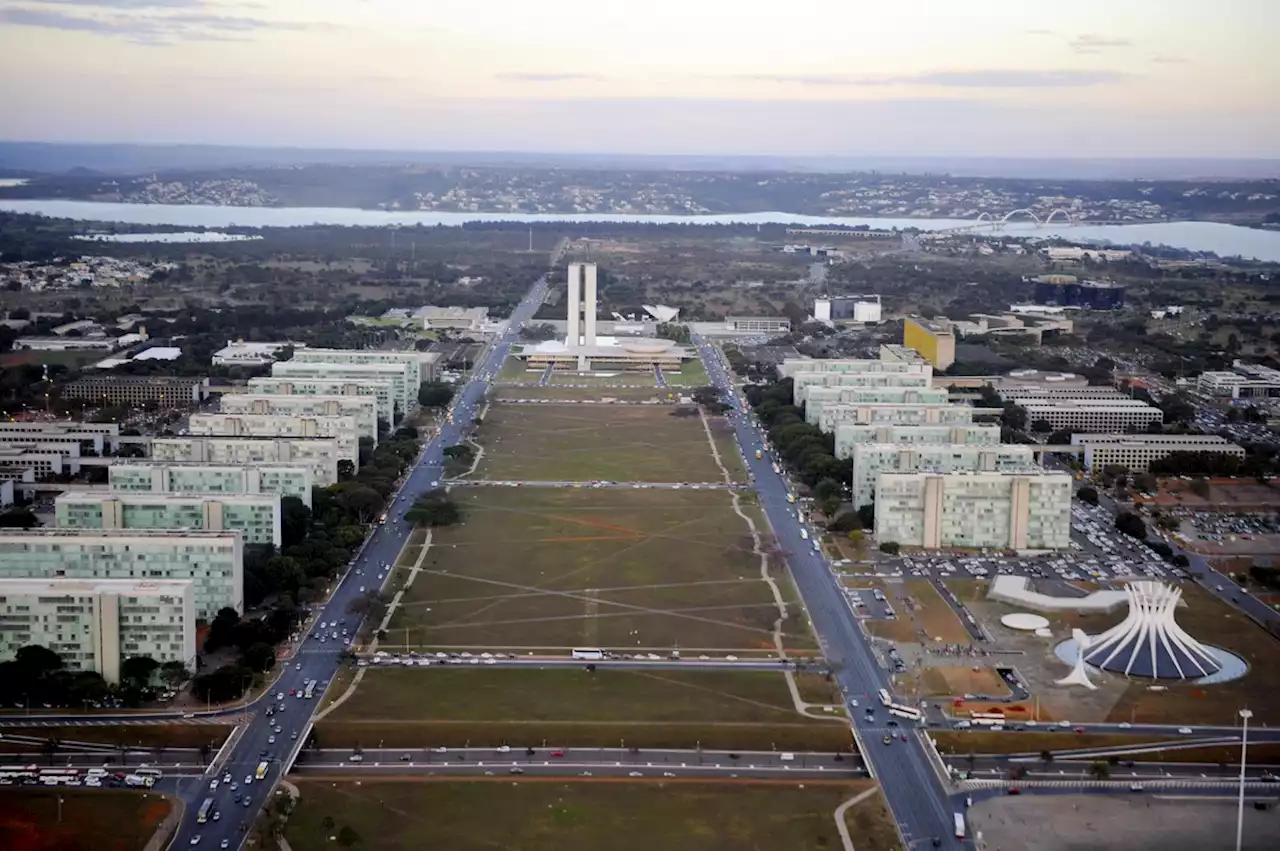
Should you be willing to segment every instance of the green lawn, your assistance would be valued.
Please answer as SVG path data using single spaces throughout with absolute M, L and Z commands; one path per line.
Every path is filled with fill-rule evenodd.
M 664 377 L 669 385 L 680 387 L 701 387 L 710 385 L 710 379 L 700 358 L 696 358 L 684 363 L 679 371 L 664 371 Z
M 692 782 L 567 782 L 559 780 L 508 782 L 504 780 L 487 782 L 427 782 L 365 781 L 359 784 L 300 780 L 300 803 L 288 821 L 286 838 L 297 851 L 327 848 L 346 826 L 355 850 L 418 851 L 437 848 L 452 851 L 646 851 L 838 851 L 843 847 L 832 815 L 837 806 L 868 786 L 859 782 L 787 784 L 742 782 L 719 784 Z M 883 826 L 869 820 L 852 838 L 859 851 L 888 851 L 892 846 L 857 841 L 882 835 Z

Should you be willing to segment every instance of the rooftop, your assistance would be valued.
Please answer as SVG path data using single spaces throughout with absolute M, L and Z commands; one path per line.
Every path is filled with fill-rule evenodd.
M 182 596 L 195 587 L 190 580 L 138 580 L 116 579 L 30 578 L 0 579 L 0 596 L 90 595 L 95 594 L 145 597 Z

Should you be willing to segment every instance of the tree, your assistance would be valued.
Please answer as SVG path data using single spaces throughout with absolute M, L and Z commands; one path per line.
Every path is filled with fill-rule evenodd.
M 1205 478 L 1197 477 L 1191 481 L 1189 487 L 1192 492 L 1201 498 L 1206 500 L 1210 499 L 1211 489 L 1209 482 Z
M 240 615 L 234 608 L 224 607 L 218 611 L 210 625 L 205 644 L 206 651 L 213 652 L 223 647 L 233 643 L 236 630 L 240 622 Z
M 1041 434 L 1047 434 L 1053 431 L 1053 427 L 1052 423 L 1042 418 L 1034 421 L 1031 425 L 1032 430 Z
M 863 529 L 873 529 L 875 524 L 875 508 L 874 503 L 857 507 L 857 515 Z
M 272 645 L 265 642 L 256 642 L 248 647 L 244 652 L 242 659 L 243 665 L 253 671 L 264 672 L 270 669 L 274 663 L 276 657 L 275 650 Z
M 1162 530 L 1170 532 L 1176 532 L 1180 527 L 1180 519 L 1172 515 L 1163 513 L 1155 518 L 1156 525 Z
M 192 676 L 181 661 L 170 661 L 162 664 L 160 670 L 160 675 L 165 684 L 170 688 L 175 689 L 188 680 Z
M 36 680 L 61 669 L 65 666 L 62 658 L 55 652 L 39 645 L 28 645 L 18 649 L 15 655 L 15 661 L 29 680 Z
M 1048 750 L 1042 750 L 1039 755 L 1039 757 L 1042 762 L 1046 766 L 1050 765 L 1053 761 L 1054 757 L 1052 752 Z
M 890 555 L 898 555 L 900 552 L 900 546 L 897 542 L 889 541 L 881 543 L 879 547 L 880 551 Z
M 378 516 L 386 503 L 380 494 L 368 486 L 353 482 L 340 485 L 341 489 L 337 498 L 338 504 L 361 523 L 368 523 Z
M 300 498 L 293 496 L 283 496 L 281 500 L 281 538 L 282 546 L 286 548 L 300 543 L 305 539 L 311 524 L 312 515 L 310 510 Z
M 0 528 L 13 528 L 30 529 L 40 524 L 39 519 L 27 508 L 16 508 L 0 513 Z
M 348 825 L 343 825 L 339 831 L 337 837 L 337 842 L 344 847 L 350 847 L 360 841 L 360 836 L 355 830 Z
M 326 835 L 331 831 L 332 831 L 335 825 L 334 819 L 329 815 L 325 815 L 322 820 L 321 826 Z
M 1137 515 L 1129 511 L 1118 514 L 1115 521 L 1115 528 L 1122 533 L 1138 540 L 1145 540 L 1147 536 L 1147 532 L 1145 524 Z
M 1095 780 L 1102 781 L 1108 780 L 1111 774 L 1110 767 L 1106 761 L 1102 760 L 1096 760 L 1090 763 L 1089 772 Z
M 1081 501 L 1092 506 L 1099 506 L 1099 498 L 1098 491 L 1094 488 L 1090 486 L 1085 486 L 1078 489 L 1075 496 Z
M 456 393 L 451 385 L 440 382 L 425 382 L 420 385 L 418 392 L 418 402 L 423 408 L 438 409 L 448 406 Z
M 120 674 L 121 680 L 139 687 L 147 686 L 151 681 L 152 677 L 160 666 L 159 662 L 148 656 L 132 656 L 127 658 L 121 663 Z
M 418 498 L 405 515 L 406 519 L 417 525 L 424 526 L 439 527 L 453 525 L 461 521 L 463 515 L 458 505 L 451 500 L 444 489 L 436 489 Z
M 1154 493 L 1158 486 L 1158 482 L 1156 478 L 1148 473 L 1138 473 L 1133 476 L 1132 482 L 1134 489 L 1146 493 Z

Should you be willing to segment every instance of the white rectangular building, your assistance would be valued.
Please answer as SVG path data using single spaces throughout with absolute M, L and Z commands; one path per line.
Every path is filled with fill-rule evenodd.
M 902 388 L 935 389 L 932 380 L 929 376 L 921 374 L 888 373 L 878 372 L 846 373 L 836 372 L 801 372 L 792 375 L 793 401 L 797 406 L 805 404 L 817 390 L 829 388 Z
M 357 437 L 372 439 L 376 445 L 378 438 L 378 407 L 376 398 L 372 396 L 346 395 L 321 396 L 250 394 L 227 394 L 221 397 L 220 410 L 225 414 L 265 416 L 310 417 L 353 417 L 356 422 Z
M 229 607 L 243 613 L 243 546 L 240 534 L 233 532 L 184 531 L 92 531 L 49 529 L 20 530 L 0 529 L 0 579 L 149 580 L 183 580 L 192 582 L 196 617 L 210 622 L 220 608 Z
M 837 421 L 823 414 L 830 408 L 845 405 L 896 404 L 931 405 L 949 404 L 949 394 L 946 389 L 927 387 L 812 387 L 807 394 L 805 405 L 805 419 L 809 424 L 818 426 L 825 432 L 833 432 Z
M 158 438 L 152 442 L 152 460 L 162 462 L 232 465 L 237 466 L 262 464 L 269 465 L 307 465 L 311 470 L 315 487 L 326 487 L 338 482 L 338 463 L 343 457 L 337 441 L 330 439 L 287 438 L 271 439 L 208 437 Z
M 1262 365 L 1248 364 L 1236 360 L 1229 371 L 1206 371 L 1197 378 L 1197 389 L 1206 395 L 1236 399 L 1280 397 L 1280 371 Z
M 1173 453 L 1214 453 L 1243 458 L 1246 453 L 1242 447 L 1216 435 L 1073 434 L 1071 444 L 1084 447 L 1084 466 L 1095 473 L 1108 466 L 1121 466 L 1132 472 L 1146 472 L 1152 461 L 1162 459 Z
M 926 444 L 860 443 L 852 447 L 852 503 L 856 508 L 875 502 L 878 477 L 883 473 L 1026 472 L 1041 470 L 1031 446 L 1016 444 L 1001 444 L 986 446 L 959 444 Z
M 841 424 L 875 425 L 959 425 L 972 423 L 976 409 L 969 406 L 944 403 L 868 403 L 864 404 L 833 404 L 824 406 L 822 415 L 824 422 L 829 422 L 837 431 Z
M 176 661 L 192 672 L 196 672 L 196 615 L 195 590 L 190 582 L 169 580 L 151 581 L 113 580 L 46 580 L 40 577 L 18 580 L 0 580 L 0 662 L 10 662 L 25 646 L 38 645 L 56 652 L 70 671 L 93 671 L 112 684 L 120 682 L 120 663 L 132 656 L 149 656 L 161 664 Z
M 423 372 L 424 362 L 420 353 L 415 350 L 394 351 L 376 350 L 352 350 L 321 348 L 308 348 L 295 352 L 291 362 L 303 363 L 335 363 L 353 365 L 371 364 L 376 365 L 402 365 L 408 367 L 408 376 L 415 404 L 418 386 L 423 382 L 433 380 L 432 376 Z M 431 362 L 427 361 L 425 365 L 430 368 Z
M 91 423 L 64 421 L 47 422 L 0 422 L 0 447 L 15 446 L 69 444 L 86 449 L 92 449 L 95 454 L 102 455 L 105 448 L 111 447 L 119 434 L 119 425 L 115 423 Z
M 867 372 L 891 372 L 932 376 L 932 365 L 927 362 L 909 361 L 900 361 L 881 359 L 834 359 L 786 358 L 777 368 L 780 378 L 789 378 L 800 372 L 844 372 L 848 373 Z
M 876 488 L 875 531 L 879 543 L 894 542 L 904 547 L 928 549 L 999 549 L 1021 551 L 1064 550 L 1070 543 L 1070 514 L 1073 478 L 1067 473 L 1042 471 L 1031 473 L 888 473 L 879 475 Z
M 347 379 L 286 379 L 266 377 L 250 378 L 247 383 L 248 395 L 295 396 L 343 396 L 366 396 L 376 399 L 377 418 L 389 426 L 395 422 L 395 389 L 391 381 L 354 381 Z M 224 394 L 223 402 L 235 394 Z
M 970 446 L 993 446 L 1001 443 L 1001 427 L 997 424 L 924 425 L 923 426 L 843 423 L 835 427 L 835 457 L 839 459 L 851 458 L 855 446 L 864 443 L 891 443 L 911 445 L 926 444 L 960 444 Z
M 300 417 L 283 415 L 232 414 L 194 414 L 189 417 L 188 429 L 191 436 L 208 437 L 234 437 L 275 439 L 318 438 L 336 441 L 340 460 L 348 460 L 358 470 L 359 454 L 359 435 L 354 417 L 344 416 Z
M 55 515 L 58 528 L 95 530 L 104 529 L 194 529 L 210 531 L 234 531 L 241 534 L 245 544 L 282 546 L 281 496 L 271 494 L 192 494 L 65 491 L 55 498 Z
M 112 464 L 108 469 L 108 484 L 111 491 L 123 493 L 142 493 L 169 492 L 183 494 L 262 494 L 297 497 L 310 509 L 312 503 L 313 471 L 310 465 L 257 465 L 175 464 L 142 460 Z
M 167 580 L 140 580 L 19 578 L 0 580 L 0 661 L 13 661 L 19 648 L 37 644 L 58 653 L 68 670 L 98 672 L 108 683 L 119 683 L 122 661 L 135 656 L 147 656 L 162 664 L 179 661 L 190 672 L 196 671 L 197 627 L 194 587 L 191 581 Z
M 226 346 L 213 354 L 211 360 L 212 365 L 235 366 L 262 366 L 274 362 L 281 353 L 288 349 L 295 349 L 295 357 L 298 350 L 305 348 L 305 344 L 286 342 L 258 342 L 228 341 Z
M 396 362 L 356 363 L 290 360 L 286 362 L 278 362 L 272 365 L 272 377 L 289 380 L 309 379 L 314 380 L 339 379 L 362 383 L 368 381 L 389 381 L 392 385 L 395 422 L 409 412 L 416 409 L 420 382 L 415 381 L 420 372 L 420 361 L 415 358 Z
M 1144 430 L 1150 423 L 1163 423 L 1163 411 L 1140 400 L 1100 398 L 1047 400 L 1025 397 L 1016 397 L 1011 400 L 1026 411 L 1029 427 L 1042 420 L 1049 423 L 1053 430 L 1066 429 L 1076 431 L 1107 432 L 1122 432 L 1131 428 Z

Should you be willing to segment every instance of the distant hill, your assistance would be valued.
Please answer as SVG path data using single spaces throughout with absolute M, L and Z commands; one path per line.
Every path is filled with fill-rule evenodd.
M 156 170 L 201 170 L 237 167 L 284 167 L 315 164 L 346 165 L 395 165 L 450 166 L 715 171 L 870 172 L 918 174 L 948 174 L 961 177 L 1072 179 L 1253 179 L 1280 176 L 1280 160 L 1168 158 L 1096 159 L 916 157 L 666 156 L 642 155 L 553 154 L 529 152 L 450 152 L 249 147 L 197 145 L 88 144 L 0 141 L 0 176 L 20 176 L 24 171 L 51 174 L 134 174 Z

